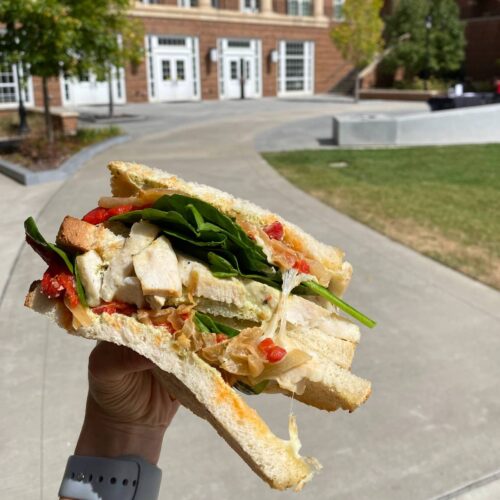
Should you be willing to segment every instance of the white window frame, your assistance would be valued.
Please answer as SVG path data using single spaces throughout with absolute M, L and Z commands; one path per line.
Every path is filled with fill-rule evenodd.
M 240 0 L 240 10 L 241 12 L 250 13 L 258 13 L 260 9 L 259 8 L 259 0 Z
M 305 40 L 283 40 L 278 43 L 278 97 L 285 96 L 293 96 L 314 95 L 314 87 L 315 59 L 314 55 L 315 51 L 315 45 L 313 41 Z M 303 84 L 303 89 L 297 90 L 287 90 L 287 82 L 291 78 L 286 78 L 286 62 L 288 58 L 300 60 L 302 59 L 304 67 Z M 286 47 L 288 43 L 302 43 L 304 47 L 303 56 L 286 55 Z M 297 77 L 292 77 L 291 79 L 295 79 Z
M 14 91 L 15 100 L 11 102 L 0 102 L 0 109 L 14 109 L 18 107 L 19 103 L 18 74 L 18 65 L 10 65 L 2 62 L 1 55 L 0 53 L 0 69 L 3 68 L 4 63 L 8 67 L 10 66 L 11 69 L 10 73 L 13 77 L 13 82 L 5 83 L 0 83 L 0 87 L 12 87 Z M 32 79 L 30 75 L 26 82 L 26 87 L 23 93 L 23 101 L 26 106 L 34 106 L 34 99 Z M 19 68 L 22 75 L 23 68 Z
M 178 7 L 185 8 L 190 8 L 197 7 L 198 5 L 198 0 L 177 0 L 177 3 Z
M 309 17 L 313 15 L 313 0 L 287 0 L 287 14 L 291 16 Z
M 332 19 L 338 22 L 343 22 L 345 19 L 343 13 L 344 6 L 345 4 L 345 0 L 332 0 Z

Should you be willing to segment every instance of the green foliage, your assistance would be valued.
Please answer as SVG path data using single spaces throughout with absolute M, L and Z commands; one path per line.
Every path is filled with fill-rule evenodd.
M 127 11 L 130 5 L 130 0 L 64 0 L 72 6 L 72 12 L 75 17 L 84 20 L 80 29 L 78 38 L 74 49 L 78 56 L 80 63 L 78 69 L 79 74 L 90 71 L 96 74 L 99 80 L 104 80 L 108 78 L 111 67 L 122 67 L 129 63 L 133 65 L 139 64 L 143 57 L 144 33 L 141 23 L 127 16 Z
M 430 76 L 445 77 L 461 68 L 465 55 L 465 43 L 464 26 L 459 17 L 459 9 L 457 3 L 453 0 L 434 0 L 430 3 L 426 0 L 400 0 L 394 13 L 387 21 L 387 36 L 391 44 L 395 47 L 389 57 L 392 67 L 403 67 L 407 78 L 411 79 L 415 76 L 428 71 Z M 398 44 L 396 40 L 407 32 L 410 36 L 408 40 Z M 427 34 L 426 19 L 429 15 L 432 21 L 432 25 Z
M 35 1 L 1 0 L 0 5 L 0 24 L 5 24 L 5 31 L 0 34 L 0 51 L 5 59 L 10 62 L 15 63 L 22 61 L 30 66 L 30 74 L 47 78 L 58 76 L 62 72 L 70 74 L 75 70 L 77 61 L 75 55 L 70 49 L 75 46 L 79 30 L 85 20 L 72 16 L 70 5 L 58 0 L 39 0 Z
M 346 0 L 343 11 L 344 17 L 344 21 L 333 28 L 331 34 L 331 38 L 333 42 L 340 51 L 343 57 L 359 69 L 371 62 L 375 55 L 380 52 L 383 46 L 382 32 L 384 28 L 384 24 L 380 16 L 380 12 L 383 5 L 383 0 Z

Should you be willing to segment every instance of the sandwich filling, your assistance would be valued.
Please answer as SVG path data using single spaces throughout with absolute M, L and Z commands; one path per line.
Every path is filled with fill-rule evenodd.
M 91 325 L 100 315 L 120 314 L 133 317 L 141 323 L 155 327 L 180 353 L 193 352 L 220 372 L 229 385 L 246 393 L 288 391 L 300 394 L 304 391 L 304 381 L 320 377 L 316 349 L 308 347 L 307 335 L 336 337 L 337 344 L 358 343 L 359 331 L 356 325 L 340 316 L 341 310 L 371 328 L 375 323 L 333 293 L 343 288 L 337 279 L 340 264 L 325 267 L 287 233 L 286 227 L 279 219 L 263 226 L 248 220 L 230 218 L 209 203 L 165 189 L 154 188 L 140 190 L 134 196 L 101 198 L 99 206 L 80 219 L 65 217 L 55 244 L 48 243 L 39 232 L 32 217 L 25 221 L 26 240 L 48 265 L 41 282 L 41 292 L 51 299 L 63 301 L 72 314 L 74 329 Z M 334 363 L 349 370 L 351 358 L 340 349 L 332 353 Z

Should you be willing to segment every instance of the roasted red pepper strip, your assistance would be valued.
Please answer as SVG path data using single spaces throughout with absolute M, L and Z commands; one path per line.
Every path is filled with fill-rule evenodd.
M 298 259 L 293 266 L 293 268 L 297 269 L 300 273 L 306 274 L 310 274 L 310 267 L 308 263 L 303 259 Z
M 263 354 L 269 363 L 274 363 L 280 361 L 287 353 L 286 349 L 275 344 L 271 338 L 267 338 L 263 340 L 257 345 L 259 349 Z
M 101 314 L 106 313 L 110 314 L 119 313 L 128 316 L 130 316 L 136 312 L 136 306 L 116 301 L 112 302 L 104 303 L 91 309 L 96 314 Z
M 284 236 L 284 228 L 282 224 L 278 221 L 276 221 L 271 224 L 264 227 L 263 229 L 264 231 L 271 239 L 282 240 Z
M 58 262 L 53 262 L 45 272 L 43 276 L 41 286 L 43 294 L 50 298 L 58 298 L 63 296 L 66 296 L 71 307 L 76 307 L 79 303 L 78 296 L 76 290 L 75 279 L 63 264 Z
M 136 207 L 132 205 L 123 205 L 120 206 L 109 208 L 98 207 L 92 210 L 85 215 L 82 220 L 91 224 L 96 225 L 106 221 L 110 218 L 114 216 L 129 212 L 133 210 L 138 210 L 142 208 Z

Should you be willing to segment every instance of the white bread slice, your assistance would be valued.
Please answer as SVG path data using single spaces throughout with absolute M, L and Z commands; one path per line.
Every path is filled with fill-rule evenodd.
M 90 339 L 107 341 L 126 346 L 153 361 L 160 369 L 158 375 L 170 393 L 194 413 L 210 422 L 215 429 L 257 474 L 273 488 L 281 490 L 293 488 L 298 492 L 320 466 L 314 458 L 302 458 L 297 452 L 300 446 L 292 425 L 290 442 L 283 440 L 274 435 L 257 413 L 224 382 L 219 372 L 193 353 L 181 355 L 177 352 L 168 336 L 162 335 L 158 329 L 141 324 L 134 319 L 120 314 L 108 315 L 93 315 L 93 323 L 88 327 L 83 327 L 76 331 L 71 331 L 71 315 L 60 300 L 52 300 L 45 297 L 40 291 L 39 282 L 33 282 L 25 301 L 26 306 L 48 317 L 72 334 Z
M 293 248 L 318 261 L 327 269 L 334 273 L 330 288 L 334 293 L 341 295 L 347 287 L 352 275 L 352 266 L 347 262 L 343 260 L 344 254 L 340 249 L 323 244 L 295 225 L 286 221 L 278 215 L 264 209 L 248 201 L 236 198 L 229 194 L 217 189 L 205 185 L 192 182 L 187 182 L 162 170 L 148 167 L 140 164 L 114 161 L 107 165 L 112 174 L 111 185 L 113 195 L 122 197 L 135 195 L 139 190 L 153 188 L 166 188 L 176 192 L 200 199 L 211 204 L 227 215 L 234 218 L 240 217 L 249 222 L 263 226 L 279 220 L 285 228 L 285 242 Z

